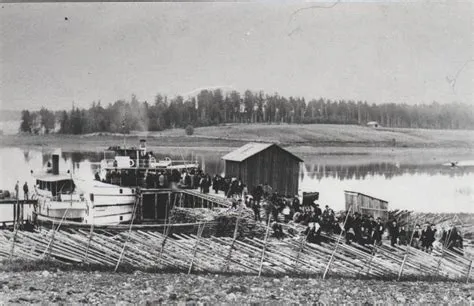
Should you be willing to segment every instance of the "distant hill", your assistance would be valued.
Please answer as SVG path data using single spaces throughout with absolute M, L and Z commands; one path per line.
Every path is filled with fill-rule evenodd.
M 21 120 L 21 111 L 15 110 L 0 110 L 0 122 L 11 121 L 17 121 Z

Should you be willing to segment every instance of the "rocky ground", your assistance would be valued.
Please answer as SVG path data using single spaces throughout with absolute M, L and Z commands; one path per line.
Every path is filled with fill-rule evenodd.
M 23 303 L 105 303 L 109 304 L 114 303 L 166 304 L 173 303 L 185 304 L 190 303 L 340 303 L 352 302 L 373 304 L 378 303 L 454 303 L 473 304 L 474 285 L 457 282 L 417 282 L 413 281 L 401 282 L 369 280 L 361 280 L 334 278 L 328 280 L 286 277 L 280 278 L 248 276 L 210 275 L 189 275 L 182 273 L 165 274 L 137 272 L 127 273 L 74 271 L 63 271 L 59 270 L 16 272 L 4 271 L 0 272 L 0 304 Z

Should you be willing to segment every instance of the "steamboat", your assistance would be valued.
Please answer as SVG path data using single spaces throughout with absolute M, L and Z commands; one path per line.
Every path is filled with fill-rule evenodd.
M 34 216 L 40 221 L 59 222 L 63 221 L 87 224 L 110 225 L 131 222 L 135 200 L 135 189 L 99 181 L 86 180 L 75 177 L 70 173 L 60 173 L 59 168 L 59 155 L 53 154 L 52 159 L 52 168 L 48 169 L 44 173 L 34 174 L 35 182 L 33 195 L 37 200 L 34 210 Z
M 114 158 L 110 159 L 104 158 L 100 163 L 99 170 L 95 175 L 95 180 L 119 186 L 134 187 L 168 187 L 168 182 L 160 182 L 158 178 L 162 175 L 168 178 L 173 173 L 178 173 L 195 171 L 199 169 L 199 163 L 195 161 L 183 160 L 173 160 L 167 156 L 161 160 L 157 159 L 152 152 L 147 151 L 146 140 L 141 139 L 138 147 L 133 147 L 119 146 L 109 147 L 107 151 L 114 153 Z

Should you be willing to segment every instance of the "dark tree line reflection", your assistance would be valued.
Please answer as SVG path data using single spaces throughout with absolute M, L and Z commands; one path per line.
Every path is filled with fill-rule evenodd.
M 300 179 L 304 179 L 306 175 L 315 180 L 320 180 L 324 178 L 330 178 L 342 180 L 362 180 L 372 176 L 382 176 L 386 179 L 390 179 L 394 177 L 409 174 L 423 174 L 432 176 L 437 175 L 448 175 L 451 177 L 462 176 L 470 173 L 474 173 L 474 167 L 451 167 L 440 165 L 420 165 L 408 164 L 386 163 L 369 163 L 371 164 L 351 165 L 328 165 L 320 164 L 304 165 L 302 171 L 300 171 Z
M 372 176 L 382 176 L 386 179 L 390 179 L 394 177 L 409 174 L 423 174 L 432 176 L 437 175 L 447 175 L 451 177 L 456 177 L 474 173 L 474 167 L 452 167 L 441 165 L 398 164 L 396 163 L 368 163 L 370 164 L 348 165 L 320 164 L 302 164 L 300 171 L 300 181 L 307 177 L 313 180 L 321 180 L 325 178 L 329 178 L 341 180 L 363 180 Z M 211 175 L 224 173 L 224 162 L 221 158 L 221 154 L 186 154 L 178 156 L 174 155 L 155 153 L 155 155 L 158 159 L 168 157 L 177 160 L 185 159 L 198 161 L 203 169 Z M 79 169 L 81 162 L 88 161 L 92 163 L 92 172 L 98 167 L 98 163 L 104 158 L 111 158 L 114 156 L 110 153 L 98 152 L 63 152 L 62 157 L 66 163 L 72 163 L 73 171 Z M 42 154 L 43 167 L 51 158 L 51 154 Z M 29 162 L 31 157 L 28 151 L 24 151 L 25 162 Z

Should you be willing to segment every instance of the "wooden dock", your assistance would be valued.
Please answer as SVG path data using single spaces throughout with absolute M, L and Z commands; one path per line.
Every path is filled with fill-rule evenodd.
M 10 217 L 3 215 L 2 218 L 4 223 L 8 225 L 12 225 L 16 223 L 23 224 L 28 217 L 25 213 L 25 206 L 27 205 L 31 207 L 37 204 L 37 200 L 30 199 L 28 200 L 24 200 L 12 198 L 6 199 L 0 199 L 0 206 L 12 206 L 12 212 Z
M 194 189 L 174 189 L 138 188 L 136 193 L 138 204 L 137 214 L 134 222 L 141 223 L 165 223 L 169 215 L 169 213 L 173 207 L 198 208 L 230 207 L 232 203 L 222 194 L 204 194 Z

